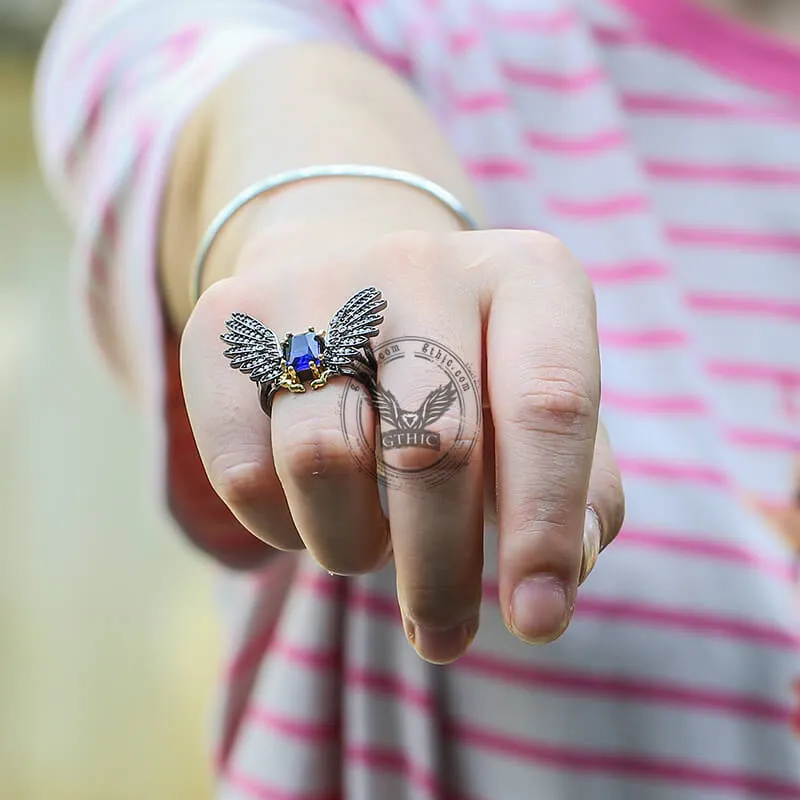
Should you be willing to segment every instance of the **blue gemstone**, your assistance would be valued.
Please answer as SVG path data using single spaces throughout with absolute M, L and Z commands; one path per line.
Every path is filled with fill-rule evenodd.
M 317 333 L 310 332 L 291 335 L 286 344 L 285 358 L 288 366 L 294 368 L 299 380 L 304 381 L 312 379 L 314 375 L 310 367 L 313 361 L 318 363 L 323 348 L 321 339 Z

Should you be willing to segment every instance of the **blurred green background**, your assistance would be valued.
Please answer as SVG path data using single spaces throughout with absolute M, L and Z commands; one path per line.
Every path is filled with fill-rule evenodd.
M 51 0 L 0 0 L 0 797 L 4 800 L 199 800 L 210 797 L 207 743 L 214 679 L 219 669 L 219 635 L 214 614 L 212 576 L 208 565 L 186 548 L 153 497 L 141 419 L 104 371 L 77 324 L 68 280 L 70 235 L 40 177 L 31 138 L 31 92 L 37 49 L 58 3 Z

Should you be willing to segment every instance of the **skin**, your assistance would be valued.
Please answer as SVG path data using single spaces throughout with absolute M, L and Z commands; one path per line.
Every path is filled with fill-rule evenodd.
M 759 513 L 762 517 L 796 555 L 800 556 L 800 457 L 796 463 L 794 475 L 794 484 L 793 501 L 784 505 L 777 505 L 766 502 L 757 497 L 746 497 L 745 500 L 749 506 Z
M 800 8 L 795 0 L 695 0 L 703 5 L 738 19 L 763 31 L 777 36 L 790 43 L 800 43 Z
M 373 163 L 417 172 L 447 187 L 481 217 L 475 193 L 448 144 L 413 93 L 393 74 L 367 57 L 336 46 L 315 44 L 276 49 L 250 59 L 211 95 L 185 127 L 176 150 L 163 214 L 160 279 L 173 328 L 181 334 L 181 367 L 185 398 L 199 451 L 214 488 L 245 527 L 275 551 L 305 549 L 327 570 L 344 574 L 363 574 L 395 560 L 399 598 L 409 640 L 423 659 L 450 662 L 463 653 L 478 628 L 483 521 L 497 518 L 500 604 L 509 630 L 526 642 L 551 642 L 568 627 L 578 585 L 582 538 L 587 504 L 596 511 L 604 547 L 616 536 L 624 515 L 624 497 L 610 445 L 598 417 L 600 377 L 594 298 L 585 271 L 563 244 L 542 233 L 498 230 L 464 233 L 447 210 L 422 192 L 378 181 L 341 179 L 296 184 L 248 204 L 217 238 L 205 275 L 206 291 L 193 309 L 187 296 L 192 260 L 203 231 L 219 209 L 243 188 L 271 173 L 315 163 Z M 389 304 L 379 341 L 401 335 L 423 335 L 445 343 L 479 374 L 485 409 L 482 441 L 468 466 L 439 487 L 389 490 L 387 519 L 383 516 L 375 482 L 359 469 L 342 439 L 337 413 L 345 382 L 335 378 L 323 391 L 276 395 L 271 421 L 260 411 L 254 386 L 222 358 L 219 336 L 231 311 L 248 312 L 280 333 L 323 324 L 347 297 L 369 284 L 380 287 Z M 796 3 L 701 0 L 704 4 L 794 38 L 800 29 Z

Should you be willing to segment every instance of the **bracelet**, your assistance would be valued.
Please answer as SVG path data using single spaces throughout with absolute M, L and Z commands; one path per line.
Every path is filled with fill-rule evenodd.
M 335 165 L 321 165 L 289 170 L 275 174 L 248 187 L 230 201 L 212 221 L 202 239 L 195 260 L 190 281 L 190 303 L 193 308 L 201 294 L 204 271 L 212 245 L 218 234 L 235 213 L 254 198 L 286 185 L 311 179 L 326 177 L 354 177 L 379 179 L 404 184 L 418 189 L 436 198 L 458 218 L 467 230 L 478 229 L 477 221 L 454 195 L 441 186 L 419 175 L 401 170 L 377 166 L 350 164 Z

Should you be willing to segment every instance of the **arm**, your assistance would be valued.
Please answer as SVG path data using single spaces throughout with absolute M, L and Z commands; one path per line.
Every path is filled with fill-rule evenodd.
M 96 115 L 89 114 L 89 207 L 81 213 L 79 229 L 102 232 L 88 239 L 103 256 L 104 233 L 116 231 L 122 207 L 123 246 L 93 276 L 108 290 L 96 307 L 123 341 L 122 353 L 135 365 L 143 344 L 164 343 L 172 459 L 169 486 L 184 486 L 182 508 L 193 512 L 183 528 L 228 564 L 234 537 L 240 566 L 249 541 L 253 564 L 272 550 L 306 549 L 329 571 L 352 575 L 373 570 L 393 555 L 406 630 L 419 653 L 432 661 L 457 658 L 476 631 L 481 592 L 484 512 L 480 489 L 485 482 L 498 493 L 499 595 L 507 626 L 525 641 L 545 641 L 557 637 L 569 623 L 580 574 L 582 541 L 609 542 L 621 524 L 623 494 L 606 439 L 596 435 L 599 398 L 599 364 L 593 294 L 584 272 L 564 246 L 542 233 L 499 231 L 462 234 L 439 203 L 412 189 L 371 181 L 332 180 L 294 186 L 251 204 L 222 235 L 208 265 L 207 290 L 193 310 L 186 301 L 191 260 L 205 224 L 238 190 L 272 172 L 317 161 L 371 162 L 420 172 L 476 205 L 455 157 L 422 106 L 402 83 L 347 41 L 313 46 L 287 36 L 278 50 L 273 28 L 244 25 L 235 30 L 251 44 L 226 71 L 213 70 L 215 90 L 200 97 L 192 79 L 179 85 L 197 100 L 190 112 L 181 91 L 165 97 L 164 81 L 148 78 L 138 96 L 151 115 L 132 166 L 103 171 L 99 155 L 135 128 L 131 106 L 110 95 L 111 122 L 98 128 Z M 390 521 L 383 516 L 375 478 L 357 465 L 376 457 L 368 441 L 357 462 L 341 434 L 338 404 L 345 386 L 338 380 L 319 392 L 277 397 L 271 421 L 261 413 L 250 382 L 223 362 L 219 339 L 226 317 L 237 310 L 260 317 L 280 332 L 330 317 L 332 303 L 369 284 L 381 287 L 392 306 L 381 334 L 409 334 L 445 342 L 475 377 L 476 413 L 454 444 L 475 443 L 460 468 L 443 483 L 387 487 Z M 224 532 L 209 535 L 205 505 L 218 494 Z M 380 377 L 425 392 L 418 375 L 400 375 L 387 365 Z M 66 182 L 79 198 L 85 185 L 78 169 Z M 173 324 L 162 329 L 157 310 L 163 297 Z M 259 0 L 259 8 L 286 9 L 293 4 Z M 211 25 L 199 38 L 215 41 L 221 30 Z M 177 382 L 177 335 L 181 335 L 181 384 Z M 145 238 L 136 224 L 143 218 L 155 223 Z M 403 454 L 414 476 L 419 454 Z M 202 485 L 186 486 L 186 476 L 202 476 Z M 314 24 L 318 13 L 291 12 Z M 492 409 L 482 425 L 481 397 Z M 150 186 L 150 194 L 135 189 L 139 179 Z M 363 430 L 375 431 L 374 413 Z
M 162 238 L 162 279 L 173 320 L 180 330 L 188 316 L 189 268 L 199 237 L 214 215 L 239 191 L 259 179 L 285 169 L 316 164 L 351 162 L 383 165 L 417 172 L 445 186 L 474 207 L 478 204 L 458 159 L 421 103 L 399 78 L 368 56 L 344 47 L 314 44 L 271 51 L 255 57 L 232 75 L 204 104 L 184 131 L 174 162 Z M 338 240 L 407 229 L 456 230 L 456 222 L 440 204 L 415 189 L 373 181 L 337 179 L 288 187 L 241 210 L 216 242 L 206 272 L 207 284 L 229 274 L 243 243 L 254 224 L 292 235 L 305 248 L 331 245 L 331 235 Z M 325 226 L 326 236 L 318 236 L 320 224 Z
M 211 488 L 193 442 L 179 381 L 177 341 L 188 313 L 188 270 L 199 236 L 210 217 L 244 185 L 286 165 L 336 157 L 424 167 L 418 160 L 425 148 L 403 141 L 409 130 L 438 139 L 429 173 L 459 189 L 444 173 L 458 173 L 451 155 L 440 166 L 437 154 L 448 149 L 405 85 L 358 51 L 360 43 L 349 20 L 325 0 L 302 3 L 268 0 L 236 3 L 230 8 L 200 0 L 168 7 L 157 0 L 96 3 L 89 0 L 66 1 L 44 47 L 39 66 L 35 98 L 37 142 L 45 174 L 75 227 L 74 269 L 93 338 L 112 370 L 145 409 L 156 463 L 152 474 L 174 518 L 193 542 L 228 566 L 257 567 L 271 551 L 239 525 Z M 442 211 L 417 193 L 362 182 L 354 185 L 353 219 L 371 213 L 373 192 L 426 209 L 421 215 L 441 219 Z M 246 221 L 260 203 L 239 214 L 215 248 L 208 275 L 210 281 L 224 274 Z M 419 216 L 403 221 L 386 205 L 382 225 L 426 224 Z M 343 89 L 340 102 L 317 103 L 333 83 Z M 404 121 L 410 109 L 412 120 L 388 135 L 380 120 Z M 318 187 L 329 199 L 345 187 Z M 174 324 L 162 324 L 163 302 Z M 273 151 L 257 145 L 268 138 Z M 314 135 L 331 127 L 333 135 Z M 364 96 L 371 108 L 360 107 Z
M 510 630 L 530 642 L 557 637 L 568 625 L 580 568 L 580 532 L 608 543 L 622 523 L 622 492 L 606 437 L 597 437 L 596 472 L 589 478 L 594 453 L 599 377 L 593 298 L 583 271 L 558 244 L 541 235 L 499 231 L 462 234 L 449 212 L 422 192 L 376 181 L 333 179 L 290 186 L 247 205 L 217 240 L 206 276 L 207 290 L 193 310 L 187 307 L 189 266 L 203 228 L 227 201 L 251 182 L 291 167 L 336 162 L 375 163 L 418 172 L 442 184 L 476 208 L 474 193 L 454 154 L 423 107 L 403 83 L 368 57 L 337 46 L 303 46 L 265 54 L 243 66 L 211 96 L 186 129 L 174 164 L 162 238 L 161 274 L 174 325 L 183 332 L 182 362 L 183 387 L 198 447 L 213 485 L 248 530 L 280 550 L 306 549 L 331 573 L 358 574 L 379 568 L 392 552 L 407 634 L 422 656 L 439 663 L 462 653 L 476 630 L 481 591 L 483 509 L 479 488 L 484 478 L 500 488 L 500 601 Z M 382 288 L 390 302 L 386 335 L 414 334 L 449 343 L 485 382 L 494 427 L 468 464 L 440 487 L 388 486 L 389 526 L 383 516 L 374 479 L 357 468 L 340 430 L 341 383 L 300 399 L 279 395 L 270 421 L 260 412 L 251 383 L 232 373 L 219 352 L 219 334 L 232 311 L 250 313 L 281 332 L 334 311 L 330 300 L 371 284 Z M 597 514 L 585 512 L 587 493 Z M 375 457 L 368 447 L 359 463 Z M 484 347 L 488 367 L 480 374 Z M 391 383 L 391 366 L 381 376 Z
M 177 342 L 186 314 L 187 273 L 199 233 L 208 218 L 245 183 L 263 176 L 272 164 L 256 160 L 265 153 L 251 142 L 248 157 L 235 164 L 233 132 L 261 136 L 265 127 L 291 118 L 291 108 L 280 105 L 288 96 L 296 109 L 298 96 L 286 93 L 272 109 L 262 100 L 260 82 L 272 57 L 277 67 L 295 70 L 286 60 L 294 51 L 312 51 L 312 42 L 347 46 L 351 64 L 359 43 L 349 20 L 325 0 L 302 3 L 284 0 L 243 0 L 232 5 L 199 1 L 167 5 L 159 0 L 96 3 L 92 0 L 66 1 L 41 53 L 35 96 L 37 143 L 44 172 L 76 230 L 73 262 L 91 333 L 108 364 L 144 409 L 156 461 L 152 474 L 175 519 L 193 542 L 226 564 L 239 567 L 257 566 L 271 551 L 239 525 L 210 486 L 194 446 L 179 384 Z M 216 140 L 209 169 L 203 169 L 203 142 L 213 135 Z M 215 175 L 203 188 L 203 210 L 197 200 L 201 174 Z M 164 325 L 162 300 L 166 300 L 177 325 Z M 272 93 L 281 85 L 272 75 Z M 286 85 L 297 80 L 284 74 Z M 166 231 L 160 248 L 158 234 Z
M 240 190 L 263 177 L 291 167 L 334 162 L 373 163 L 415 171 L 439 182 L 476 205 L 471 188 L 453 152 L 416 97 L 401 80 L 372 59 L 354 49 L 330 44 L 306 44 L 260 52 L 239 68 L 205 100 L 183 130 L 173 161 L 161 232 L 160 277 L 174 331 L 181 332 L 191 311 L 188 299 L 189 273 L 199 239 L 212 217 Z M 239 211 L 215 242 L 205 273 L 205 286 L 232 274 L 241 265 L 240 250 L 257 229 L 259 241 L 268 248 L 273 269 L 285 270 L 287 258 L 305 258 L 340 245 L 403 229 L 457 230 L 457 221 L 438 202 L 418 190 L 379 181 L 336 179 L 292 186 L 255 201 Z M 267 525 L 279 539 L 294 539 L 292 521 L 284 505 L 260 496 L 250 511 L 239 510 L 236 517 L 254 532 Z M 207 473 L 218 472 L 231 442 L 221 445 L 213 435 L 215 446 L 200 449 Z M 217 491 L 228 500 L 240 488 L 223 488 L 217 479 Z M 291 289 L 300 288 L 287 277 L 284 282 Z M 194 425 L 195 437 L 205 435 Z

